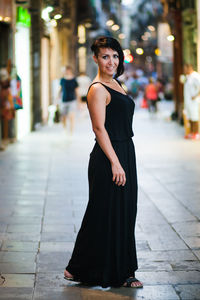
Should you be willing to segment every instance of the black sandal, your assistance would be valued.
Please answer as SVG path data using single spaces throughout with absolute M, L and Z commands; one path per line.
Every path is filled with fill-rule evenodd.
M 127 284 L 122 286 L 124 286 L 124 287 L 139 288 L 143 288 L 143 284 L 137 279 L 133 277 L 129 277 L 131 278 L 127 278 L 124 284 Z M 142 285 L 134 286 L 130 285 L 134 282 L 140 282 L 141 284 Z
M 70 281 L 75 281 L 73 277 L 70 277 L 64 276 L 64 279 Z

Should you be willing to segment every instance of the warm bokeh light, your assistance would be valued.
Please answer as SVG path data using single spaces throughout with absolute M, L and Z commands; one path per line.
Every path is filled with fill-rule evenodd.
M 51 6 L 47 6 L 49 7 L 46 7 L 47 12 L 49 13 L 53 11 L 53 7 Z
M 129 63 L 133 62 L 133 56 L 130 54 L 125 56 L 124 61 L 125 63 Z
M 155 31 L 155 27 L 151 25 L 149 25 L 148 28 L 150 31 Z
M 107 26 L 112 26 L 114 23 L 114 21 L 110 19 L 110 21 L 109 19 L 106 23 Z
M 92 26 L 93 25 L 89 22 L 85 23 L 85 25 L 86 28 L 91 28 Z
M 144 51 L 142 48 L 138 48 L 137 47 L 136 52 L 138 55 L 143 55 Z
M 57 21 L 55 20 L 53 18 L 50 22 L 53 27 L 56 27 L 57 25 Z
M 168 37 L 167 35 L 167 40 L 171 42 L 174 41 L 175 37 L 173 35 L 169 35 Z
M 4 20 L 6 22 L 10 22 L 11 18 L 9 17 L 5 17 Z
M 55 20 L 61 19 L 62 17 L 62 15 L 60 14 L 56 14 L 54 17 Z
M 155 54 L 158 56 L 162 55 L 161 54 L 161 50 L 158 48 L 155 49 Z
M 80 44 L 84 44 L 86 41 L 86 34 L 85 27 L 83 25 L 79 25 L 78 28 L 78 34 L 79 42 Z
M 117 36 L 121 39 L 125 39 L 126 35 L 122 33 L 121 33 Z
M 133 46 L 136 46 L 137 44 L 138 43 L 134 40 L 133 40 L 129 43 Z
M 116 24 L 114 25 L 110 28 L 114 31 L 120 30 L 118 29 L 120 28 L 119 25 Z
M 123 49 L 124 55 L 128 55 L 131 54 L 131 53 L 130 49 L 125 49 L 124 51 Z
M 141 38 L 143 38 L 141 39 L 145 41 L 148 40 L 148 37 L 144 35 L 143 34 Z

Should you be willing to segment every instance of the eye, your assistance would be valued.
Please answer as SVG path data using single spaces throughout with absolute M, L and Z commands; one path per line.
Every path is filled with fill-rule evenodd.
M 112 56 L 115 58 L 119 58 L 119 55 L 116 54 Z
M 107 59 L 108 57 L 109 56 L 105 55 L 101 57 L 104 59 Z

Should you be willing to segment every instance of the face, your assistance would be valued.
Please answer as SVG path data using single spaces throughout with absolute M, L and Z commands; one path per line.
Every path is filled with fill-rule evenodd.
M 115 73 L 116 73 L 118 65 L 119 65 L 119 56 L 118 52 L 110 48 L 100 48 L 99 50 L 98 57 L 94 56 L 93 55 L 94 60 L 98 65 L 100 72 L 105 75 L 111 76 Z
M 65 70 L 65 74 L 70 76 L 70 75 L 74 74 L 73 73 L 71 68 L 66 68 Z

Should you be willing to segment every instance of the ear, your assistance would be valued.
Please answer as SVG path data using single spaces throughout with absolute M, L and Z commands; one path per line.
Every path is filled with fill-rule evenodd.
M 97 58 L 94 54 L 93 56 L 93 59 L 96 64 L 97 64 Z

